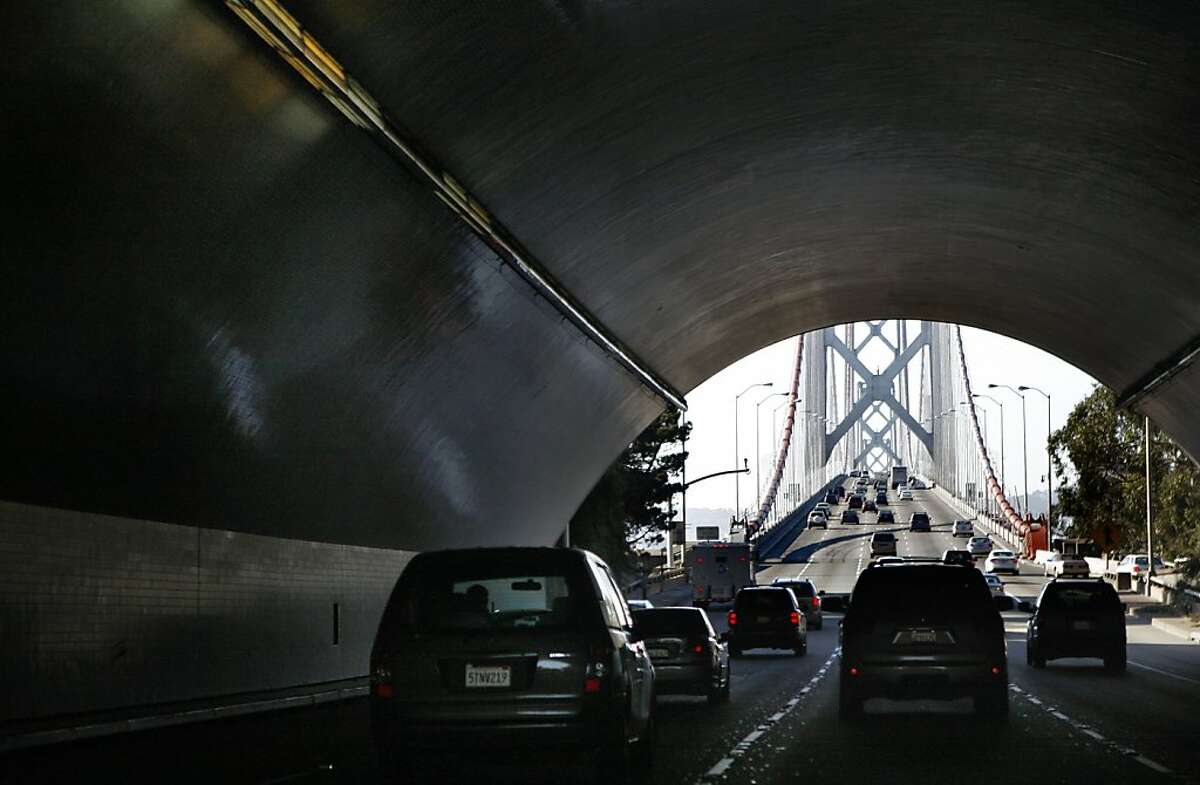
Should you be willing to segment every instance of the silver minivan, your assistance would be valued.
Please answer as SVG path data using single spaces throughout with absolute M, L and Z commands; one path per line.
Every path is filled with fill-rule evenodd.
M 618 776 L 649 765 L 653 754 L 655 690 L 653 666 L 644 645 L 635 635 L 632 616 L 606 563 L 586 550 L 549 548 L 483 548 L 419 553 L 413 557 L 399 579 L 384 610 L 372 651 L 370 703 L 373 737 L 385 766 L 420 767 L 421 753 L 472 751 L 559 748 L 591 754 L 598 769 Z

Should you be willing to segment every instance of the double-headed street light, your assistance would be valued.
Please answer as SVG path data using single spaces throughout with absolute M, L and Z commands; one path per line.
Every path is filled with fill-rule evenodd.
M 1047 404 L 1047 487 L 1048 491 L 1047 512 L 1047 526 L 1050 527 L 1050 518 L 1053 502 L 1052 477 L 1051 434 L 1052 434 L 1051 413 L 1051 395 L 1036 387 L 1026 385 L 1022 385 L 1017 388 L 1022 392 L 1031 390 L 1040 394 L 1046 398 Z
M 1024 515 L 1030 516 L 1027 456 L 1027 429 L 1025 396 L 1016 389 L 1009 385 L 989 384 L 989 389 L 995 389 L 1000 388 L 1008 390 L 1021 399 L 1022 415 L 1023 444 L 1022 456 L 1024 483 Z
M 738 422 L 738 402 L 741 396 L 753 389 L 760 387 L 773 387 L 773 382 L 767 382 L 753 384 L 749 386 L 735 396 L 734 406 L 735 410 L 734 427 L 735 458 L 734 465 L 737 466 L 740 464 L 739 441 Z M 735 501 L 734 518 L 737 519 L 740 514 L 740 475 L 735 475 Z

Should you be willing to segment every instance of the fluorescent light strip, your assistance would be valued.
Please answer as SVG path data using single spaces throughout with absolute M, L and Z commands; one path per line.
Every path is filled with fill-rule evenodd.
M 609 334 L 600 323 L 525 256 L 504 228 L 496 224 L 489 213 L 450 175 L 428 161 L 400 137 L 375 100 L 358 82 L 348 75 L 340 63 L 274 0 L 225 0 L 228 6 L 354 124 L 369 131 L 373 129 L 434 185 L 435 194 L 510 265 L 590 338 L 658 395 L 680 410 L 687 409 L 684 397 Z

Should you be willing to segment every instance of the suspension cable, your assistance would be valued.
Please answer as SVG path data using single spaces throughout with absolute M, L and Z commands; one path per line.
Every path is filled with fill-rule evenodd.
M 754 520 L 753 527 L 755 534 L 761 533 L 762 525 L 775 503 L 787 460 L 795 421 L 799 384 L 801 374 L 804 344 L 804 335 L 799 335 L 788 401 L 787 413 L 784 430 L 774 466 L 772 477 L 766 494 Z
M 966 399 L 969 405 L 971 422 L 977 448 L 984 464 L 986 480 L 989 490 L 999 506 L 1010 527 L 1016 530 L 1023 539 L 1029 529 L 1029 525 L 1016 511 L 1005 495 L 1003 488 L 997 480 L 986 445 L 982 437 L 976 408 L 967 367 L 962 339 L 961 326 L 955 324 L 961 378 L 965 387 Z

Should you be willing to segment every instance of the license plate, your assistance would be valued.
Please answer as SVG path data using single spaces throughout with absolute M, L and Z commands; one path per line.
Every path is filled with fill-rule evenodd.
M 511 686 L 511 666 L 475 666 L 467 663 L 465 670 L 465 687 L 470 688 L 506 688 Z
M 653 659 L 660 659 L 669 657 L 669 653 L 668 650 L 660 648 L 653 648 L 648 650 L 649 656 Z
M 769 616 L 757 616 L 756 619 L 757 623 L 764 624 L 770 623 L 773 619 Z
M 932 630 L 912 630 L 910 634 L 912 643 L 927 643 L 931 644 L 936 643 L 936 633 Z
M 1072 623 L 1072 628 L 1076 630 L 1091 630 L 1095 628 L 1093 621 L 1083 620 L 1077 620 Z

